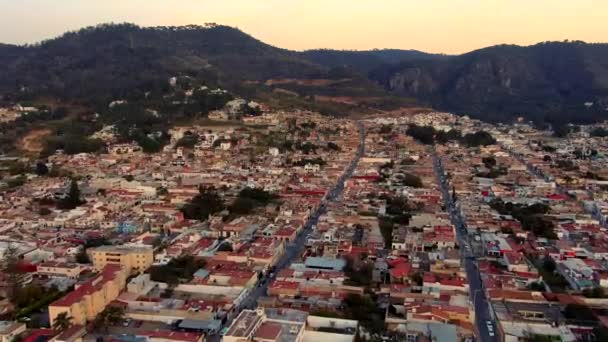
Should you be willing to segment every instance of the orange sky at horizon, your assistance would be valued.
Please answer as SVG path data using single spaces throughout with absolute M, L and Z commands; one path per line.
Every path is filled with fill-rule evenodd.
M 279 47 L 297 50 L 321 48 L 365 50 L 375 48 L 415 49 L 428 52 L 455 54 L 502 43 L 528 45 L 547 40 L 582 40 L 590 42 L 608 42 L 608 1 L 602 0 L 345 0 L 97 0 L 18 0 L 0 0 L 0 10 L 4 15 L 0 25 L 0 42 L 17 44 L 30 43 L 57 36 L 66 31 L 106 22 L 130 22 L 144 26 L 202 24 L 209 22 L 234 26 L 265 42 Z

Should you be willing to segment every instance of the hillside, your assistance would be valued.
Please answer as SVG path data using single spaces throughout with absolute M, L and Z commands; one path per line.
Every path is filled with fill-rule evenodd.
M 143 28 L 128 24 L 99 26 L 69 33 L 34 46 L 23 48 L 17 53 L 9 47 L 0 48 L 1 57 L 5 62 L 1 68 L 0 89 L 9 92 L 16 84 L 27 87 L 32 91 L 70 98 L 82 97 L 87 98 L 114 98 L 128 95 L 132 92 L 146 91 L 152 88 L 163 86 L 169 77 L 178 74 L 203 78 L 211 84 L 236 82 L 249 79 L 262 80 L 276 76 L 289 77 L 300 77 L 309 73 L 319 73 L 319 67 L 299 57 L 294 53 L 269 46 L 235 29 L 223 26 L 198 26 Z
M 102 104 L 117 98 L 140 98 L 144 93 L 165 91 L 170 76 L 190 76 L 210 86 L 221 86 L 238 95 L 284 105 L 302 106 L 332 114 L 346 114 L 353 111 L 363 112 L 409 105 L 414 101 L 440 109 L 472 115 L 490 120 L 509 120 L 520 114 L 537 121 L 583 121 L 605 119 L 608 105 L 608 45 L 577 42 L 544 43 L 528 47 L 501 45 L 456 56 L 435 55 L 413 50 L 383 50 L 359 51 L 314 50 L 297 52 L 270 46 L 234 28 L 219 25 L 143 28 L 129 24 L 113 24 L 88 28 L 31 46 L 0 45 L 0 98 L 22 101 L 45 96 L 87 104 Z
M 608 118 L 608 44 L 586 44 L 581 42 L 563 43 L 540 43 L 531 47 L 510 46 L 506 45 L 492 47 L 438 60 L 412 60 L 389 66 L 383 66 L 372 71 L 369 76 L 396 94 L 415 97 L 435 107 L 492 120 L 505 120 L 517 115 L 523 115 L 538 121 L 558 122 L 563 121 L 584 122 Z
M 394 64 L 409 60 L 436 59 L 441 59 L 448 56 L 443 55 L 429 54 L 415 50 L 406 50 L 388 49 L 364 51 L 333 50 L 325 49 L 320 49 L 318 50 L 310 50 L 302 52 L 302 56 L 307 59 L 320 65 L 331 68 L 342 67 L 349 67 L 362 73 L 365 74 L 381 66 Z

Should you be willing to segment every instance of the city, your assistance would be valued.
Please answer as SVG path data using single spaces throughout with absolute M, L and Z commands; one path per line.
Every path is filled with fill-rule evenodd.
M 224 0 L 106 0 L 70 1 L 22 0 L 0 2 L 0 219 L 0 342 L 608 342 L 608 24 L 608 2 L 589 0 L 568 1 Z
M 493 341 L 551 335 L 563 341 L 576 341 L 600 333 L 608 283 L 606 232 L 605 172 L 602 167 L 608 146 L 604 126 L 580 127 L 561 139 L 524 123 L 494 125 L 446 113 L 432 112 L 405 116 L 382 114 L 359 120 L 330 118 L 310 112 L 279 112 L 266 109 L 258 116 L 238 116 L 200 125 L 173 127 L 168 144 L 158 153 L 146 153 L 136 144 L 116 143 L 111 131 L 102 129 L 108 152 L 68 154 L 59 151 L 27 170 L 24 183 L 5 191 L 1 208 L 4 299 L 0 311 L 16 321 L 3 323 L 1 333 L 46 336 L 61 341 L 79 339 L 128 341 L 142 339 L 174 341 L 238 341 L 251 338 L 271 341 L 356 340 L 416 340 L 422 336 L 443 341 Z M 2 162 L 9 173 L 20 160 L 5 158 Z

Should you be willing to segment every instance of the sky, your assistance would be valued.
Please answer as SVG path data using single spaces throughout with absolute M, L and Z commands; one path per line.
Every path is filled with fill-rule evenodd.
M 64 32 L 102 23 L 115 22 L 129 22 L 144 26 L 202 24 L 212 22 L 236 27 L 271 45 L 296 50 L 324 48 L 362 50 L 376 48 L 416 49 L 427 52 L 457 54 L 496 44 L 512 44 L 527 45 L 550 40 L 582 40 L 590 42 L 608 42 L 608 0 L 602 0 L 0 0 L 0 42 L 15 44 L 33 43 L 60 35 Z

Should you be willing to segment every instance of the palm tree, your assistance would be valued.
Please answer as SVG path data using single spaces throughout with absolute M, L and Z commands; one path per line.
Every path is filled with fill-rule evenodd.
M 117 306 L 109 306 L 100 313 L 97 316 L 94 321 L 94 325 L 97 329 L 102 327 L 107 332 L 110 326 L 116 325 L 120 323 L 124 320 L 125 312 L 124 308 Z
M 69 316 L 67 312 L 62 312 L 56 317 L 53 323 L 53 329 L 57 331 L 63 331 L 69 328 L 72 324 L 73 317 Z
M 110 306 L 105 310 L 106 312 L 107 322 L 111 325 L 115 325 L 120 323 L 124 320 L 125 312 L 124 308 L 119 306 Z

